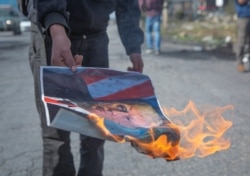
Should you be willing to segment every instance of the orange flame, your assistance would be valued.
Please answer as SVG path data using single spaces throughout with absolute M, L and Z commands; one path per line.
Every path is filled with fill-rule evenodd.
M 218 151 L 225 150 L 230 147 L 230 141 L 224 138 L 223 136 L 228 129 L 232 126 L 232 121 L 227 121 L 223 118 L 222 114 L 227 110 L 232 110 L 233 106 L 229 105 L 224 107 L 203 107 L 206 109 L 201 113 L 192 101 L 190 101 L 184 110 L 178 111 L 172 108 L 168 110 L 166 108 L 164 111 L 166 114 L 180 130 L 181 138 L 180 144 L 178 147 L 178 154 L 179 158 L 189 158 L 196 155 L 196 156 L 203 157 L 213 154 Z M 177 119 L 181 117 L 183 119 Z
M 178 111 L 173 108 L 168 109 L 166 107 L 164 110 L 165 115 L 173 122 L 159 127 L 162 128 L 169 128 L 180 134 L 180 141 L 173 143 L 172 140 L 168 140 L 167 135 L 160 135 L 156 139 L 154 134 L 155 132 L 153 126 L 150 130 L 151 139 L 147 141 L 141 141 L 133 137 L 129 136 L 122 137 L 114 135 L 105 127 L 104 123 L 104 119 L 94 114 L 89 115 L 89 119 L 96 124 L 96 125 L 103 133 L 106 138 L 110 138 L 114 141 L 122 143 L 128 141 L 136 148 L 136 150 L 149 156 L 153 158 L 163 158 L 169 161 L 184 158 L 189 158 L 195 156 L 204 157 L 215 153 L 215 152 L 228 149 L 230 146 L 230 141 L 223 138 L 223 136 L 228 129 L 232 126 L 232 121 L 227 121 L 223 118 L 222 113 L 233 108 L 234 107 L 230 105 L 223 107 L 206 108 L 203 112 L 200 112 L 193 102 L 190 101 L 183 111 Z

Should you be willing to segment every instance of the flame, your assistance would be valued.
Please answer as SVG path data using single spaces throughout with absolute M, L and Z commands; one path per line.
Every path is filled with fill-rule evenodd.
M 123 137 L 114 135 L 105 127 L 104 122 L 104 118 L 98 116 L 94 114 L 91 114 L 88 116 L 91 121 L 95 123 L 98 128 L 102 131 L 105 136 L 117 142 L 121 143 L 129 141 L 135 149 L 139 152 L 147 155 L 153 158 L 163 158 L 168 161 L 185 158 L 189 158 L 194 156 L 203 157 L 213 154 L 218 151 L 225 150 L 230 147 L 230 140 L 224 138 L 225 132 L 232 126 L 232 122 L 224 119 L 222 115 L 225 111 L 233 109 L 233 106 L 229 105 L 224 107 L 205 107 L 205 109 L 198 109 L 194 103 L 191 100 L 183 110 L 179 111 L 173 108 L 164 108 L 164 112 L 171 122 L 159 127 L 162 128 L 172 129 L 176 133 L 180 133 L 180 139 L 168 139 L 169 135 L 163 134 L 159 136 L 155 135 L 155 128 L 153 127 L 149 129 L 149 131 L 151 138 L 146 141 L 142 141 L 130 136 Z
M 164 109 L 165 114 L 167 115 L 180 130 L 181 138 L 180 144 L 178 147 L 178 154 L 179 158 L 189 158 L 194 156 L 203 157 L 213 154 L 218 151 L 225 150 L 230 147 L 230 140 L 224 138 L 225 132 L 232 126 L 232 122 L 224 119 L 222 115 L 225 111 L 234 109 L 232 105 L 221 107 L 203 107 L 204 110 L 200 109 L 200 112 L 192 101 L 190 101 L 184 110 L 178 111 L 173 108 L 168 109 Z

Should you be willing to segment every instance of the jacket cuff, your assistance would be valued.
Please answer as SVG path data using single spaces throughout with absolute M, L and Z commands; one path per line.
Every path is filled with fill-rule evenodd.
M 45 16 L 44 21 L 44 25 L 47 33 L 49 34 L 49 29 L 51 25 L 55 24 L 59 24 L 65 27 L 66 32 L 69 33 L 70 29 L 69 31 L 69 25 L 68 27 L 67 21 L 64 16 L 59 13 L 55 12 L 52 12 Z
M 133 53 L 136 53 L 141 54 L 141 47 L 128 47 L 130 48 L 126 48 L 126 54 L 129 55 Z

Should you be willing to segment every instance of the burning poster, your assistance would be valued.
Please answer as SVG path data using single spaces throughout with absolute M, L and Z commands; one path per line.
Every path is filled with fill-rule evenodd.
M 89 68 L 79 67 L 75 73 L 64 67 L 41 67 L 41 88 L 42 98 L 45 107 L 48 125 L 56 128 L 75 132 L 93 137 L 120 142 L 131 142 L 134 147 L 140 152 L 155 157 L 160 157 L 149 149 L 145 149 L 141 144 L 147 144 L 152 142 L 164 136 L 164 141 L 174 148 L 179 143 L 180 135 L 178 130 L 162 112 L 161 108 L 155 95 L 153 86 L 148 76 L 134 72 L 124 72 L 101 68 Z M 177 154 L 170 156 L 167 151 L 159 156 L 168 159 L 177 159 Z
M 130 142 L 137 151 L 153 158 L 163 158 L 168 161 L 195 156 L 203 157 L 213 154 L 218 151 L 225 150 L 230 147 L 230 142 L 223 137 L 224 133 L 232 126 L 232 122 L 225 120 L 222 115 L 224 111 L 231 110 L 232 106 L 210 108 L 206 108 L 202 111 L 196 107 L 194 103 L 190 102 L 184 110 L 178 111 L 173 108 L 168 109 L 166 108 L 162 109 L 155 95 L 153 86 L 148 76 L 134 72 L 123 72 L 109 69 L 99 68 L 88 68 L 80 67 L 73 73 L 69 68 L 63 67 L 41 67 L 41 93 L 46 112 L 47 122 L 49 126 L 60 129 L 70 131 L 97 138 L 119 142 Z M 189 120 L 188 115 L 194 117 Z

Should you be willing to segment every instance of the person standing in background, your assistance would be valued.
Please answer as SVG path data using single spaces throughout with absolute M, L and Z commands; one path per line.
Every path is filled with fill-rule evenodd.
M 248 48 L 250 45 L 250 0 L 235 0 L 235 7 L 238 18 L 237 24 L 238 30 L 237 38 L 236 53 L 236 58 L 238 62 L 238 64 L 237 68 L 239 72 L 245 72 L 247 71 L 244 65 L 244 60 L 243 60 L 246 50 L 245 52 L 245 48 L 248 44 Z
M 145 28 L 146 42 L 147 48 L 146 53 L 149 54 L 154 52 L 157 55 L 159 55 L 161 50 L 161 30 L 162 16 L 162 12 L 163 8 L 164 0 L 139 0 L 139 5 L 141 10 L 145 15 Z

